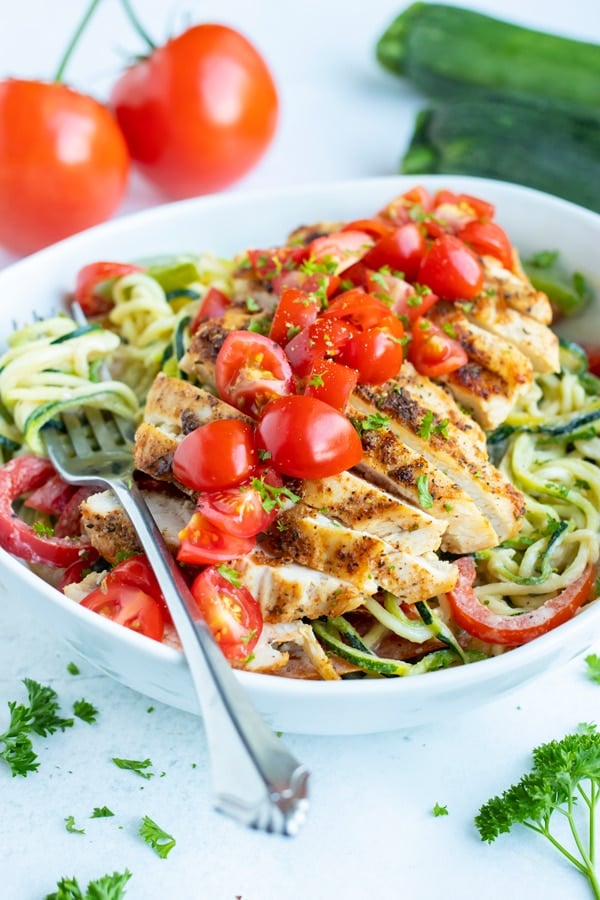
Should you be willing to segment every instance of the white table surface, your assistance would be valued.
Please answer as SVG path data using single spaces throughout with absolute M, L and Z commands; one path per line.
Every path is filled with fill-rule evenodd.
M 15 779 L 0 765 L 0 897 L 4 900 L 39 900 L 54 889 L 58 878 L 75 875 L 82 885 L 108 872 L 131 870 L 127 900 L 258 900 L 346 898 L 509 898 L 576 900 L 590 896 L 585 881 L 539 838 L 522 828 L 488 846 L 481 842 L 472 822 L 480 804 L 515 781 L 529 766 L 533 746 L 563 735 L 584 721 L 600 721 L 600 687 L 588 680 L 582 658 L 495 703 L 455 720 L 411 731 L 360 737 L 284 736 L 289 747 L 312 771 L 311 811 L 306 826 L 295 840 L 248 832 L 212 810 L 203 728 L 200 719 L 150 701 L 109 679 L 78 658 L 79 676 L 67 673 L 73 654 L 55 633 L 42 633 L 16 595 L 0 598 L 0 733 L 8 720 L 7 701 L 25 699 L 21 678 L 30 677 L 55 688 L 66 712 L 74 700 L 85 697 L 101 711 L 96 725 L 77 722 L 75 728 L 35 742 L 41 761 L 39 773 Z M 221 21 L 240 29 L 260 48 L 271 67 L 280 89 L 281 117 L 277 137 L 262 163 L 232 190 L 394 173 L 410 132 L 414 114 L 423 101 L 411 88 L 379 70 L 372 55 L 375 40 L 404 4 L 400 0 L 284 2 L 231 0 L 136 0 L 138 13 L 157 40 L 189 20 Z M 22 0 L 3 10 L 0 34 L 0 76 L 49 77 L 85 4 L 82 0 Z M 71 84 L 102 97 L 126 56 L 141 49 L 116 0 L 104 0 L 70 68 Z M 600 41 L 599 0 L 541 3 L 537 0 L 464 0 L 463 4 L 559 33 Z M 166 860 L 160 860 L 136 833 L 142 816 L 149 815 L 176 837 L 177 845 Z M 154 191 L 135 179 L 119 215 L 160 202 Z M 147 782 L 114 766 L 112 756 L 152 760 L 156 776 Z M 93 807 L 108 805 L 116 817 L 90 820 Z M 84 835 L 67 833 L 63 820 L 72 814 Z M 447 817 L 432 815 L 436 802 L 449 808 Z M 13 260 L 0 250 L 0 267 Z

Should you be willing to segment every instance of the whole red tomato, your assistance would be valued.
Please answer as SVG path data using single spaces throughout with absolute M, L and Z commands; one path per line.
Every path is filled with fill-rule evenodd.
M 215 191 L 229 185 L 250 170 L 264 153 L 274 134 L 278 109 L 278 97 L 273 79 L 264 61 L 255 48 L 237 31 L 219 24 L 201 24 L 191 28 L 152 52 L 148 58 L 130 67 L 117 82 L 111 94 L 111 105 L 125 136 L 132 157 L 144 175 L 170 197 L 182 198 Z
M 109 111 L 91 97 L 77 92 L 62 83 L 10 79 L 0 82 L 0 243 L 13 252 L 27 254 L 109 218 L 121 202 L 127 186 L 129 158 L 125 142 L 117 124 Z

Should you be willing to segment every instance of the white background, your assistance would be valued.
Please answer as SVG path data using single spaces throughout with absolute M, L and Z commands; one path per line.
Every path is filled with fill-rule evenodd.
M 12 780 L 5 767 L 0 767 L 0 897 L 4 900 L 41 900 L 63 875 L 76 875 L 81 883 L 127 866 L 133 873 L 127 900 L 236 900 L 324 900 L 328 898 L 505 898 L 514 896 L 550 900 L 591 896 L 582 878 L 537 837 L 522 829 L 488 847 L 480 842 L 472 820 L 481 803 L 519 777 L 529 767 L 531 747 L 574 729 L 580 721 L 600 721 L 600 687 L 588 680 L 581 659 L 485 709 L 437 726 L 379 736 L 324 738 L 286 736 L 286 742 L 313 772 L 311 815 L 299 838 L 286 840 L 245 831 L 211 811 L 202 722 L 191 716 L 154 703 L 116 684 L 80 661 L 81 675 L 73 677 L 65 670 L 73 655 L 54 634 L 42 634 L 17 597 L 2 597 L 0 608 L 0 732 L 8 720 L 7 700 L 23 700 L 22 677 L 54 685 L 66 710 L 83 695 L 101 710 L 97 725 L 78 723 L 73 730 L 36 742 L 42 763 L 38 774 Z M 220 21 L 238 28 L 256 44 L 270 65 L 280 90 L 281 114 L 276 140 L 259 166 L 232 190 L 395 173 L 422 99 L 404 83 L 379 70 L 374 60 L 375 41 L 403 5 L 401 0 L 276 2 L 272 0 L 191 0 L 169 4 L 155 0 L 137 0 L 136 10 L 157 41 L 193 21 Z M 86 4 L 75 0 L 25 0 L 4 6 L 0 34 L 0 76 L 50 77 Z M 144 49 L 115 0 L 103 1 L 69 69 L 69 82 L 102 98 L 127 59 Z M 462 4 L 555 32 L 600 42 L 599 0 L 541 3 L 537 0 L 466 1 Z M 137 836 L 138 821 L 147 813 L 176 837 L 178 846 L 162 861 Z M 156 776 L 148 782 L 115 768 L 110 759 L 114 756 L 153 760 Z M 161 202 L 152 190 L 135 177 L 120 214 Z M 92 809 L 106 804 L 117 814 L 112 819 L 89 820 Z M 72 814 L 86 835 L 67 833 L 63 819 Z M 448 816 L 436 818 L 431 812 L 435 802 L 448 806 Z M 12 259 L 0 251 L 0 266 Z

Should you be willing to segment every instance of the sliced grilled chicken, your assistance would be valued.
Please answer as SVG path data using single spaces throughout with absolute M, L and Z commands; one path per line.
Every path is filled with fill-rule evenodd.
M 532 385 L 534 376 L 532 362 L 509 341 L 482 328 L 470 320 L 458 305 L 439 302 L 428 312 L 432 321 L 450 334 L 465 349 L 469 362 L 459 369 L 442 377 L 442 381 L 456 400 L 470 412 L 484 429 L 493 429 L 504 421 L 517 401 Z
M 550 325 L 552 321 L 552 310 L 550 302 L 546 294 L 537 290 L 524 272 L 519 261 L 518 256 L 515 251 L 514 256 L 513 272 L 505 269 L 499 260 L 491 256 L 479 257 L 484 271 L 484 287 L 482 295 L 494 295 L 512 309 L 536 320 L 542 325 Z
M 82 526 L 91 543 L 108 562 L 113 564 L 123 557 L 123 553 L 141 552 L 141 548 L 134 528 L 112 491 L 103 491 L 91 496 L 81 504 Z M 194 502 L 180 495 L 141 489 L 151 512 L 157 523 L 168 547 L 174 554 L 179 546 L 179 533 L 186 525 L 194 512 L 195 506 Z
M 386 416 L 386 426 L 405 446 L 421 456 L 459 486 L 475 503 L 483 515 L 488 519 L 500 543 L 517 533 L 524 510 L 524 498 L 489 461 L 486 454 L 475 444 L 471 444 L 463 433 L 449 422 L 443 432 L 435 430 L 436 418 L 434 413 L 432 428 L 423 436 L 423 422 L 429 411 L 410 387 L 415 376 L 408 367 L 403 367 L 397 379 L 380 386 L 360 385 L 354 391 L 351 400 L 351 407 L 363 416 Z M 433 514 L 433 507 L 427 510 Z
M 241 666 L 244 670 L 264 673 L 268 673 L 306 679 L 340 680 L 340 675 L 337 670 L 340 666 L 336 659 L 336 667 L 316 638 L 311 626 L 298 620 L 294 622 L 265 623 L 259 639 L 252 652 L 252 658 Z M 343 668 L 352 669 L 348 666 Z
M 559 371 L 559 344 L 557 335 L 545 324 L 530 316 L 509 307 L 502 297 L 496 294 L 482 294 L 472 302 L 461 304 L 461 309 L 469 319 L 499 338 L 509 342 L 521 353 L 529 359 L 535 372 L 544 373 Z
M 317 618 L 323 615 L 340 615 L 361 605 L 365 597 L 356 585 L 330 571 L 321 571 L 303 564 L 295 559 L 280 559 L 260 548 L 247 555 L 233 559 L 229 564 L 238 574 L 241 582 L 259 602 L 265 622 L 290 622 L 304 618 Z
M 433 554 L 414 555 L 398 550 L 379 538 L 367 533 L 346 527 L 300 503 L 279 515 L 276 526 L 268 530 L 267 548 L 275 556 L 287 561 L 293 561 L 349 582 L 366 595 L 371 596 L 381 587 L 408 602 L 414 603 L 450 590 L 456 583 L 457 573 L 454 565 L 441 561 Z
M 396 549 L 413 554 L 421 554 L 437 550 L 447 525 L 395 496 L 379 488 L 353 473 L 347 471 L 338 475 L 320 479 L 294 483 L 293 488 L 306 505 L 347 526 L 372 535 L 385 541 Z

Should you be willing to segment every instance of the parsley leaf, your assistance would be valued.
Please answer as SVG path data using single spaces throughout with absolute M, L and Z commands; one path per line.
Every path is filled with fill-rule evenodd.
M 162 859 L 166 858 L 170 852 L 176 845 L 176 841 L 173 836 L 167 833 L 154 821 L 149 816 L 144 816 L 142 823 L 139 829 L 139 833 L 147 844 L 151 846 Z
M 75 819 L 73 815 L 69 815 L 68 817 L 65 817 L 65 826 L 67 831 L 71 833 L 85 834 L 85 829 L 81 828 L 77 828 L 75 824 Z
M 422 509 L 429 509 L 433 507 L 433 498 L 429 490 L 428 483 L 428 475 L 420 475 L 417 479 L 417 487 L 419 504 Z
M 448 810 L 447 805 L 441 805 L 436 802 L 433 808 L 433 814 L 435 817 L 446 816 L 448 815 Z
M 144 779 L 150 779 L 155 773 L 144 771 L 152 765 L 152 761 L 148 758 L 142 761 L 113 757 L 112 760 L 118 767 L 125 770 L 129 770 L 134 772 Z
M 584 660 L 587 666 L 587 674 L 590 679 L 600 684 L 600 657 L 596 654 L 589 654 Z
M 89 818 L 99 818 L 112 817 L 116 814 L 106 806 L 101 807 L 95 807 Z
M 94 881 L 90 881 L 84 894 L 76 878 L 63 878 L 57 883 L 58 891 L 46 896 L 45 900 L 122 900 L 125 895 L 125 886 L 131 877 L 131 873 L 127 869 L 122 873 L 115 872 L 111 875 L 106 875 Z

